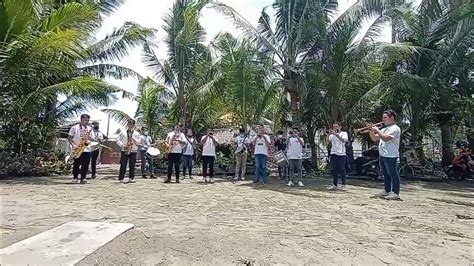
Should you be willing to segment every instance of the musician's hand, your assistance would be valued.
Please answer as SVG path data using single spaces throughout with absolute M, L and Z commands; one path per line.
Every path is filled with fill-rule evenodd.
M 331 129 L 330 128 L 329 133 L 330 135 L 335 134 L 335 131 Z
M 378 127 L 372 127 L 370 130 L 375 133 L 378 133 L 380 131 Z

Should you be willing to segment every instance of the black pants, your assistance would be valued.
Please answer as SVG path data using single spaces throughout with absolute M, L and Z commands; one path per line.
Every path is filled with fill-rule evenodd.
M 339 155 L 331 154 L 330 160 L 332 176 L 333 176 L 333 185 L 337 187 L 338 181 L 338 177 L 340 174 L 342 181 L 342 185 L 346 185 L 346 157 L 345 155 L 341 156 Z
M 214 175 L 214 167 L 215 157 L 213 156 L 202 156 L 202 162 L 203 166 L 202 170 L 203 174 L 203 177 L 207 177 L 208 176 L 212 178 Z M 209 173 L 208 171 L 209 168 Z
M 96 174 L 96 169 L 97 159 L 99 154 L 99 150 L 96 150 L 91 152 L 91 174 L 94 175 Z
M 123 151 L 121 151 L 120 166 L 119 179 L 120 181 L 124 179 L 127 166 L 127 162 L 129 166 L 129 177 L 132 181 L 133 180 L 135 175 L 135 166 L 136 162 L 137 154 L 136 152 L 132 152 L 128 155 Z
M 181 158 L 182 154 L 180 153 L 169 153 L 168 156 L 168 163 L 167 176 L 167 180 L 170 181 L 171 179 L 173 169 L 173 165 L 174 166 L 176 178 L 177 182 L 179 180 L 180 166 Z
M 89 152 L 83 152 L 80 157 L 74 160 L 73 165 L 73 178 L 77 180 L 80 172 L 80 179 L 83 180 L 86 178 L 87 172 L 89 167 L 89 163 L 91 158 L 91 153 Z

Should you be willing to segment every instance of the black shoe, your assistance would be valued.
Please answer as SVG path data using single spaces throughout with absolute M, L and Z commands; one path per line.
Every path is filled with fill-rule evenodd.
M 260 182 L 258 180 L 254 180 L 253 183 L 255 183 L 255 184 Z
M 92 174 L 91 177 L 91 179 L 96 179 L 96 174 Z
M 150 175 L 150 179 L 157 179 L 154 175 Z
M 147 178 L 146 175 L 142 175 L 142 178 L 146 179 Z
M 170 180 L 168 179 L 163 182 L 165 183 L 170 183 Z
M 177 178 L 176 183 L 180 183 L 180 180 L 178 179 Z

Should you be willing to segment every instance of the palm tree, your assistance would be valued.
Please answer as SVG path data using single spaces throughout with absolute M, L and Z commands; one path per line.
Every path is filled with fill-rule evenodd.
M 162 62 L 157 58 L 152 49 L 154 45 L 150 44 L 145 46 L 143 60 L 146 65 L 154 74 L 153 78 L 162 80 L 166 86 L 170 87 L 176 93 L 178 107 L 176 111 L 177 120 L 188 126 L 188 116 L 190 113 L 186 104 L 186 98 L 189 97 L 190 84 L 195 74 L 197 65 L 204 56 L 209 52 L 203 44 L 205 34 L 203 29 L 199 22 L 199 15 L 201 10 L 210 0 L 176 0 L 168 15 L 164 19 L 165 24 L 163 28 L 166 33 L 165 41 L 168 49 L 168 58 Z
M 474 39 L 474 34 L 472 26 L 474 7 L 467 3 L 444 1 L 422 1 L 417 10 L 409 9 L 399 15 L 400 26 L 398 36 L 403 43 L 399 45 L 388 45 L 382 54 L 387 57 L 385 71 L 385 80 L 374 89 L 383 91 L 388 89 L 392 94 L 403 100 L 401 104 L 408 111 L 406 117 L 410 119 L 411 141 L 419 141 L 420 130 L 433 121 L 437 122 L 441 130 L 441 139 L 444 165 L 450 164 L 453 154 L 453 132 L 456 112 L 464 107 L 459 102 L 460 94 L 456 91 L 455 86 L 459 72 L 465 72 L 465 58 Z
M 273 69 L 278 76 L 285 89 L 285 93 L 290 94 L 292 121 L 294 125 L 301 125 L 301 115 L 300 110 L 302 97 L 305 93 L 306 87 L 303 76 L 306 65 L 319 46 L 326 33 L 325 32 L 330 21 L 329 16 L 336 7 L 337 2 L 332 0 L 282 0 L 275 2 L 272 6 L 275 12 L 273 23 L 265 9 L 263 9 L 257 28 L 253 27 L 248 21 L 231 7 L 222 3 L 216 2 L 212 4 L 214 8 L 233 20 L 237 27 L 243 30 L 246 36 L 257 42 L 260 46 L 260 50 L 269 54 L 273 59 Z
M 227 115 L 231 116 L 236 124 L 238 124 L 245 128 L 250 125 L 261 122 L 260 119 L 272 108 L 272 102 L 277 94 L 278 83 L 272 83 L 270 77 L 271 59 L 262 54 L 245 39 L 238 40 L 228 33 L 224 33 L 216 37 L 216 41 L 212 44 L 218 54 L 217 68 L 219 69 L 219 77 L 214 87 L 221 100 L 226 103 L 225 107 Z
M 121 1 L 80 1 L 45 2 L 34 4 L 30 1 L 21 0 L 19 1 L 3 1 L 0 5 L 1 22 L 0 31 L 0 85 L 2 96 L 8 104 L 4 112 L 9 119 L 3 122 L 2 138 L 7 136 L 12 129 L 19 137 L 8 142 L 10 147 L 22 152 L 25 134 L 51 136 L 52 128 L 62 119 L 69 118 L 89 107 L 108 104 L 116 99 L 114 93 L 124 91 L 99 79 L 106 76 L 122 77 L 135 74 L 132 70 L 108 63 L 112 60 L 125 56 L 128 49 L 142 43 L 145 39 L 153 34 L 152 30 L 129 23 L 118 29 L 104 39 L 96 42 L 91 39 L 102 22 L 100 14 L 104 12 L 112 12 Z
M 132 97 L 138 104 L 137 109 L 133 117 L 130 117 L 126 112 L 116 109 L 102 109 L 102 111 L 110 115 L 115 120 L 124 126 L 125 126 L 129 118 L 134 118 L 137 122 L 138 127 L 147 126 L 152 137 L 155 138 L 164 134 L 165 132 L 165 121 L 172 103 L 175 101 L 175 97 L 168 89 L 163 86 L 158 84 L 150 78 L 139 80 L 138 92 L 136 96 Z

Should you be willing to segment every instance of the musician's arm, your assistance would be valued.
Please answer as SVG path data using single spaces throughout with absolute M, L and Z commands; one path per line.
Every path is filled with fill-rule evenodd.
M 380 139 L 379 135 L 378 134 L 371 131 L 370 130 L 369 135 L 370 139 L 375 142 L 379 141 Z
M 123 135 L 121 132 L 118 137 L 116 142 L 118 146 L 122 148 L 123 146 L 124 148 Z
M 205 135 L 201 140 L 200 144 L 201 143 L 203 146 L 204 144 L 207 140 L 208 139 L 208 135 Z
M 252 145 L 254 145 L 254 147 L 258 138 L 258 134 L 257 136 L 255 136 L 252 142 Z
M 213 142 L 216 147 L 220 145 L 219 144 L 217 140 L 213 137 L 211 137 L 211 138 Z
M 73 137 L 74 136 L 75 132 L 74 128 L 71 127 L 70 129 L 67 137 L 69 144 L 75 146 L 76 144 L 75 142 L 74 144 Z
M 269 137 L 265 135 L 264 134 L 263 138 L 268 148 L 269 147 L 271 146 L 270 140 L 269 142 Z
M 382 133 L 380 129 L 376 127 L 374 128 L 372 128 L 375 134 L 375 136 L 378 136 L 378 138 L 383 140 L 384 141 L 389 141 L 394 139 L 395 137 L 393 136 L 397 134 L 397 132 L 395 131 L 388 131 L 386 134 Z
M 302 137 L 298 136 L 298 140 L 301 146 L 304 146 L 304 141 Z
M 186 144 L 186 141 L 184 136 L 182 135 L 181 134 L 177 140 L 179 143 L 183 145 Z

